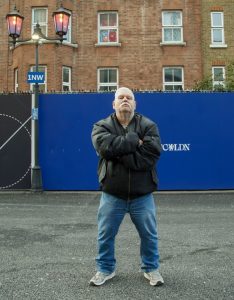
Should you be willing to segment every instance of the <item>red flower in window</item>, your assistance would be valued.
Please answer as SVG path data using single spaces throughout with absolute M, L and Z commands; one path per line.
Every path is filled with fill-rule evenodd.
M 116 31 L 110 31 L 109 34 L 109 41 L 112 42 L 116 42 Z

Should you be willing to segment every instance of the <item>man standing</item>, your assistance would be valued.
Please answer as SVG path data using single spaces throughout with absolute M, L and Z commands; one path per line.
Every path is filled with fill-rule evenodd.
M 135 112 L 136 104 L 133 92 L 129 89 L 125 87 L 121 87 L 116 91 L 113 105 L 114 113 L 105 119 L 101 120 L 95 124 L 92 133 L 92 140 L 94 147 L 99 155 L 98 174 L 102 192 L 98 214 L 98 254 L 96 261 L 98 271 L 90 281 L 90 285 L 100 286 L 106 281 L 114 277 L 116 262 L 114 254 L 114 248 L 115 238 L 125 214 L 129 213 L 132 220 L 139 234 L 141 242 L 140 249 L 140 253 L 144 275 L 153 286 L 160 285 L 164 283 L 163 279 L 158 270 L 159 266 L 158 240 L 157 235 L 155 209 L 154 199 L 152 193 L 157 187 L 157 177 L 155 169 L 156 162 L 159 158 L 161 150 L 160 136 L 157 127 L 155 123 L 142 115 Z

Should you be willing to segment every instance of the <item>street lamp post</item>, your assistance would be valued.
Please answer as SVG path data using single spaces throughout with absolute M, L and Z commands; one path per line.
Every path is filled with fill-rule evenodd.
M 39 129 L 38 118 L 39 96 L 39 85 L 37 81 L 34 85 L 34 100 L 32 104 L 32 116 L 33 114 L 32 121 L 33 137 L 34 137 L 32 142 L 34 143 L 33 147 L 34 151 L 34 157 L 32 165 L 31 182 L 31 188 L 34 190 L 42 190 L 42 181 L 41 170 L 39 162 Z M 39 43 L 39 39 L 35 39 L 35 64 L 36 72 L 40 71 L 39 70 L 39 62 L 38 64 L 39 58 L 38 51 Z
M 9 13 L 6 17 L 8 25 L 8 31 L 9 35 L 12 39 L 11 43 L 12 42 L 15 48 L 16 43 L 28 42 L 29 41 L 34 41 L 35 47 L 35 64 L 36 72 L 40 71 L 39 70 L 39 62 L 38 64 L 39 57 L 38 50 L 39 44 L 39 40 L 59 41 L 62 43 L 64 39 L 63 36 L 67 34 L 68 27 L 70 15 L 70 12 L 62 7 L 62 4 L 59 9 L 53 13 L 54 23 L 55 27 L 55 31 L 59 38 L 48 38 L 42 33 L 40 25 L 37 23 L 33 33 L 32 38 L 24 40 L 19 40 L 22 28 L 24 17 L 19 13 L 15 7 L 13 11 Z M 32 142 L 34 146 L 33 148 L 34 150 L 32 156 L 31 168 L 32 172 L 31 177 L 31 188 L 35 191 L 40 191 L 43 189 L 42 182 L 41 170 L 39 162 L 39 126 L 38 122 L 39 94 L 39 85 L 37 81 L 34 85 L 34 100 L 32 104 Z

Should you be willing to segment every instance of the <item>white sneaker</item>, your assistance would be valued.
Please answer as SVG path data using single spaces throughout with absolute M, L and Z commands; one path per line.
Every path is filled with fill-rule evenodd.
M 164 283 L 164 281 L 161 275 L 158 270 L 156 270 L 151 272 L 145 273 L 144 272 L 144 277 L 148 279 L 150 281 L 150 285 L 155 286 L 163 285 Z
M 90 285 L 97 286 L 99 286 L 103 284 L 108 280 L 114 277 L 115 276 L 115 272 L 114 272 L 110 274 L 106 274 L 101 272 L 97 272 L 92 278 L 90 281 Z

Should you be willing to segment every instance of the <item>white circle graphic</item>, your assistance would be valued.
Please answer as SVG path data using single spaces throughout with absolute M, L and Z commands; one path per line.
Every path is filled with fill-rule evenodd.
M 29 172 L 31 168 L 30 164 L 27 170 L 26 170 L 22 176 L 12 183 L 8 185 L 4 186 L 0 186 L 0 190 L 3 189 L 11 188 L 12 187 L 22 181 L 26 176 Z M 29 135 L 30 141 L 31 139 L 31 135 L 29 131 L 25 125 L 23 126 L 22 127 L 23 123 L 21 121 L 14 117 L 10 115 L 0 113 L 0 116 L 9 118 L 15 121 L 20 124 L 20 126 L 26 130 L 28 137 Z

